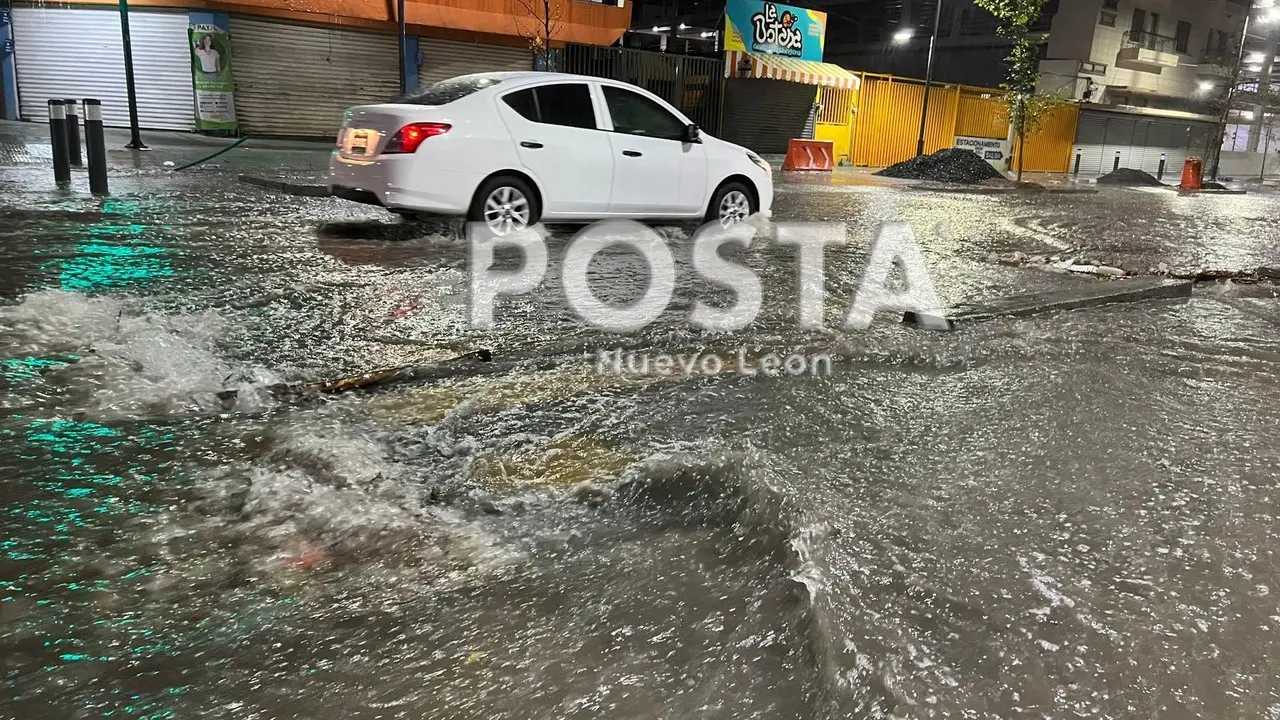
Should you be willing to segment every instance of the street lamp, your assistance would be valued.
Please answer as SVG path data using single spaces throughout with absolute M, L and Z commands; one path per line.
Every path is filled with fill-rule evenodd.
M 893 39 L 894 44 L 899 45 L 905 45 L 913 38 L 913 31 L 910 29 L 901 29 L 894 34 Z
M 125 147 L 136 150 L 145 150 L 149 149 L 142 141 L 140 135 L 135 82 L 128 14 L 128 0 L 119 0 L 119 13 L 122 38 L 122 44 L 127 94 L 130 120 L 131 140 Z
M 943 0 L 936 0 L 935 18 L 929 46 L 926 76 L 917 150 L 917 157 L 923 156 L 925 147 L 925 138 L 930 91 L 931 91 L 935 52 L 935 48 L 939 31 Z
M 1276 0 L 1256 0 L 1248 6 L 1243 26 L 1238 56 L 1228 85 L 1224 106 L 1220 120 L 1216 146 L 1210 148 L 1214 158 L 1210 179 L 1217 180 L 1221 156 L 1221 146 L 1225 142 L 1226 126 L 1230 116 L 1231 107 L 1246 57 L 1245 47 L 1253 19 L 1252 14 L 1255 9 L 1267 10 L 1257 21 L 1261 24 L 1270 24 L 1280 20 L 1280 8 L 1276 8 Z

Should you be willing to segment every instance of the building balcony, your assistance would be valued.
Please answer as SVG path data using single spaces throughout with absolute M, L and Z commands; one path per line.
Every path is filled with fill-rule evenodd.
M 1171 37 L 1163 36 L 1148 32 L 1140 32 L 1130 31 L 1123 34 L 1122 47 L 1117 56 L 1115 65 L 1120 68 L 1159 74 L 1166 68 L 1177 68 L 1180 64 L 1180 57 L 1176 51 L 1176 40 Z
M 1225 60 L 1217 57 L 1204 57 L 1196 67 L 1196 80 L 1206 82 L 1222 81 L 1230 77 L 1232 73 L 1232 69 Z

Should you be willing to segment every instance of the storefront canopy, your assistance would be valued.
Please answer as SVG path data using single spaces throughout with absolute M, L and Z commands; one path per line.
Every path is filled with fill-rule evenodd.
M 754 53 L 738 50 L 731 50 L 726 53 L 726 77 L 743 77 L 775 79 L 806 84 L 841 88 L 856 89 L 859 83 L 857 76 L 834 64 L 802 60 L 795 58 Z

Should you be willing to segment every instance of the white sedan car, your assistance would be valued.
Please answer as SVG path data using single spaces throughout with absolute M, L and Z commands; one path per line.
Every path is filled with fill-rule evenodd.
M 507 72 L 466 75 L 440 82 L 392 103 L 359 106 L 349 109 L 331 162 L 330 183 L 335 197 L 381 206 L 404 215 L 422 213 L 454 216 L 485 223 L 497 233 L 513 232 L 541 221 L 587 221 L 610 218 L 649 220 L 706 220 L 732 226 L 754 213 L 769 214 L 773 195 L 771 166 L 751 151 L 700 132 L 696 125 L 660 98 L 638 87 L 608 79 L 544 72 Z

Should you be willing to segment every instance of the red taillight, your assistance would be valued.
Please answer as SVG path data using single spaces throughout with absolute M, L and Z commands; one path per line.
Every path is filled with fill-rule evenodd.
M 443 123 L 425 122 L 427 123 L 413 123 L 406 125 L 396 132 L 383 152 L 388 154 L 401 153 L 414 153 L 422 142 L 428 138 L 446 133 L 451 128 L 451 124 Z

